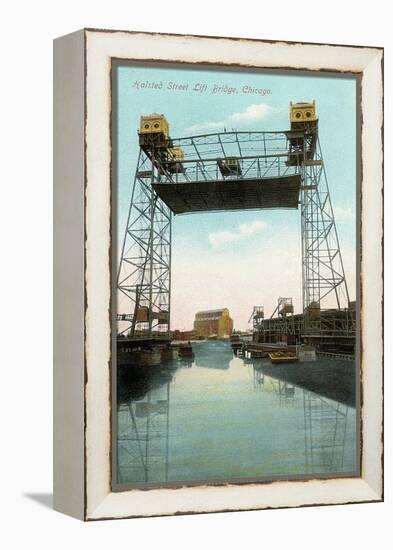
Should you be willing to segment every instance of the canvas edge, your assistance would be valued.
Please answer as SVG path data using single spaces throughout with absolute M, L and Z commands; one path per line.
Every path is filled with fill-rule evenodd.
M 54 266 L 53 309 L 53 341 L 54 345 L 53 366 L 53 506 L 55 510 L 80 519 L 85 519 L 84 394 L 84 243 L 85 117 L 85 92 L 84 44 L 85 34 L 83 30 L 53 40 L 53 181 L 54 191 L 53 214 L 54 218 L 53 241 Z
M 371 475 L 369 468 L 369 460 L 374 460 L 376 456 L 382 457 L 382 420 L 381 411 L 375 415 L 373 427 L 375 430 L 373 434 L 373 440 L 365 438 L 364 443 L 366 451 L 363 455 L 363 479 L 351 480 L 350 488 L 354 493 L 349 493 L 345 496 L 346 502 L 357 501 L 380 501 L 383 497 L 382 464 L 380 457 L 380 467 L 376 467 Z M 99 480 L 94 474 L 88 465 L 88 477 L 87 488 L 88 506 L 86 514 L 86 519 L 102 519 L 110 517 L 137 517 L 133 514 L 129 514 L 116 511 L 116 507 L 113 496 L 120 493 L 110 493 L 110 477 L 107 476 L 105 480 L 101 479 L 101 487 L 97 495 L 97 488 L 94 483 Z M 368 52 L 367 61 L 366 65 L 362 67 L 358 59 L 355 72 L 364 71 L 362 89 L 362 103 L 364 108 L 369 102 L 368 92 L 364 93 L 367 76 L 367 68 L 374 67 L 374 74 L 373 79 L 377 74 L 377 82 L 382 82 L 381 74 L 378 74 L 378 69 L 375 69 L 377 63 L 381 69 L 381 60 L 383 56 L 381 49 L 366 48 Z M 96 31 L 87 31 L 89 45 L 93 48 L 93 53 L 91 49 L 89 54 L 98 55 L 98 58 L 94 61 L 99 63 L 99 57 L 106 65 L 111 57 L 115 57 L 113 49 L 113 45 L 104 44 L 104 47 L 102 48 L 104 40 L 101 32 L 99 30 L 100 37 L 97 37 Z M 380 330 L 381 324 L 382 314 L 375 316 L 375 321 L 373 329 L 375 335 L 375 328 L 379 335 L 377 339 L 379 348 L 376 351 L 378 360 L 382 365 L 382 334 Z M 367 122 L 367 116 L 365 121 L 363 116 L 362 139 L 362 143 L 363 147 L 367 146 L 368 136 L 375 124 L 371 121 Z M 307 504 L 300 503 L 296 504 L 290 504 L 290 506 L 295 506 L 342 503 L 340 497 L 337 501 L 331 502 L 326 502 L 326 495 L 321 499 L 314 499 L 314 502 Z M 379 379 L 380 386 L 375 388 L 374 394 L 382 404 L 382 371 Z M 89 403 L 87 405 L 87 436 L 92 435 L 89 431 L 89 419 L 93 421 L 93 410 L 91 407 L 89 413 Z M 382 191 L 382 180 L 381 167 L 374 158 L 374 168 L 378 176 L 378 182 L 380 181 Z M 381 203 L 376 204 L 376 212 L 371 213 L 371 218 L 376 215 L 378 221 L 382 219 Z M 88 449 L 87 459 L 89 464 L 89 458 L 94 460 L 95 451 L 94 450 L 94 444 L 90 445 L 87 441 Z M 381 260 L 374 267 L 373 277 L 380 277 L 382 270 Z M 376 108 L 379 116 L 380 115 L 382 121 L 382 98 L 381 93 L 377 96 L 380 100 Z M 273 505 L 266 503 L 256 508 L 259 509 L 270 507 L 286 507 L 285 503 Z M 141 491 L 127 491 L 119 495 L 124 498 L 124 494 L 127 493 L 131 496 L 141 496 Z M 202 513 L 195 510 L 187 509 L 187 511 L 179 510 L 169 512 L 170 514 L 179 513 Z M 369 411 L 372 404 L 367 398 L 367 388 L 364 397 L 364 404 Z M 363 489 L 365 498 L 359 495 L 354 498 L 353 496 L 356 492 L 359 488 Z M 304 488 L 318 482 L 296 482 L 298 488 L 300 483 L 303 484 Z M 100 209 L 102 213 L 108 214 L 107 205 L 101 204 Z M 152 508 L 152 513 L 144 514 L 139 515 L 167 515 L 164 509 L 161 514 L 156 514 Z M 195 491 L 195 489 L 186 488 L 188 489 L 177 489 L 179 495 L 185 491 Z M 338 480 L 331 480 L 323 482 L 323 488 L 330 484 Z M 367 343 L 369 336 L 367 332 L 363 336 L 363 340 L 367 347 Z M 367 451 L 374 442 L 374 453 L 368 453 Z M 205 510 L 210 512 L 217 511 L 224 511 L 225 507 L 212 510 Z M 377 284 L 378 292 L 381 288 L 381 296 L 380 305 L 382 302 L 382 286 Z M 367 165 L 367 159 L 365 156 L 365 166 L 362 168 L 371 169 L 373 168 Z M 363 276 L 367 278 L 370 274 L 362 270 Z M 87 323 L 95 317 L 87 316 L 86 321 Z M 99 44 L 90 39 L 94 38 L 99 38 Z M 369 291 L 366 286 L 364 290 L 365 296 Z M 364 313 L 368 308 L 366 298 Z M 160 493 L 167 493 L 168 490 L 162 489 Z M 204 493 L 204 502 L 206 502 L 207 493 Z M 103 448 L 102 444 L 104 440 L 101 438 L 101 452 Z M 133 44 L 130 43 L 131 53 L 133 50 Z M 351 50 L 351 47 L 344 47 L 342 49 Z M 350 65 L 346 64 L 343 68 L 348 69 Z M 348 480 L 340 480 L 341 487 L 342 489 L 342 483 Z M 106 433 L 105 440 L 108 441 L 108 433 Z M 287 492 L 289 486 L 286 484 L 285 491 Z M 370 287 L 374 296 L 375 298 L 375 291 Z M 108 450 L 101 457 L 107 456 Z M 87 285 L 89 285 L 89 278 L 87 275 Z M 367 366 L 363 369 L 367 374 Z M 237 510 L 240 508 L 229 508 L 232 510 Z M 382 223 L 379 224 L 382 233 Z M 123 499 L 123 509 L 126 504 Z M 93 474 L 91 479 L 89 479 L 90 473 Z M 252 66 L 248 62 L 245 66 Z M 275 482 L 283 486 L 282 482 Z M 89 442 L 94 443 L 94 438 Z M 88 74 L 90 65 L 88 62 Z M 206 489 L 212 490 L 212 488 L 206 487 Z M 99 477 L 103 476 L 101 471 Z M 223 490 L 228 491 L 230 487 Z M 135 38 L 133 34 L 129 36 Z M 320 54 L 317 58 L 321 59 Z M 114 35 L 105 35 L 109 37 Z M 314 48 L 320 48 L 318 45 Z M 89 194 L 89 188 L 86 193 Z M 294 484 L 294 482 L 286 482 Z M 88 499 L 92 496 L 92 500 Z M 200 41 L 197 45 L 200 46 Z M 87 391 L 87 396 L 90 394 Z M 377 441 L 376 437 L 380 438 Z M 298 44 L 295 46 L 302 46 Z M 375 184 L 373 188 L 375 191 Z M 343 495 L 341 490 L 341 497 Z M 89 398 L 88 401 L 91 405 Z M 382 312 L 378 310 L 380 314 Z M 355 491 L 355 485 L 357 486 Z M 382 151 L 382 142 L 381 149 Z M 89 371 L 89 362 L 88 369 Z
M 375 56 L 364 69 L 361 87 L 362 172 L 361 191 L 361 340 L 362 422 L 362 475 L 383 501 L 384 487 L 384 411 L 383 407 L 384 371 L 384 333 L 383 318 L 384 286 L 383 271 L 384 221 L 383 217 L 384 199 L 383 148 L 384 110 L 383 51 L 378 51 Z

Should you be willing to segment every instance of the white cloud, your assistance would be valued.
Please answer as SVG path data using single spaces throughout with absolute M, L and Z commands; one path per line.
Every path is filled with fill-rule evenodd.
M 254 234 L 259 232 L 264 229 L 267 225 L 266 222 L 259 220 L 254 220 L 254 221 L 242 224 L 239 227 L 239 232 L 241 236 L 246 236 Z
M 354 212 L 351 207 L 345 208 L 339 206 L 335 206 L 334 209 L 334 214 L 335 220 L 340 222 L 347 221 L 353 221 L 355 217 L 355 216 Z
M 271 113 L 272 109 L 269 105 L 262 103 L 258 104 L 253 104 L 247 107 L 244 111 L 239 113 L 235 113 L 228 118 L 232 122 L 242 123 L 245 122 L 261 120 Z
M 238 241 L 242 239 L 257 233 L 261 232 L 266 226 L 266 222 L 260 220 L 256 220 L 251 222 L 245 223 L 238 226 L 237 230 L 233 231 L 223 231 L 211 233 L 207 236 L 209 241 L 214 247 L 218 247 L 224 244 L 231 242 Z
M 194 133 L 209 130 L 217 130 L 227 126 L 230 128 L 237 125 L 241 125 L 244 123 L 257 122 L 269 116 L 274 109 L 270 106 L 264 103 L 260 103 L 258 104 L 251 104 L 243 112 L 235 112 L 221 121 L 213 122 L 207 122 L 196 124 L 186 129 L 186 133 Z

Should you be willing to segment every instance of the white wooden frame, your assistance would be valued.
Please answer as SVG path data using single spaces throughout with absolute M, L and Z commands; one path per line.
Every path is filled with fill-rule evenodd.
M 91 30 L 87 29 L 57 39 L 54 46 L 55 182 L 55 289 L 54 442 L 54 508 L 84 520 L 191 513 L 379 501 L 383 499 L 383 337 L 382 317 L 383 283 L 382 275 L 383 203 L 383 50 L 379 48 L 276 42 L 240 39 Z M 111 62 L 112 58 L 121 59 L 216 64 L 229 66 L 361 73 L 362 214 L 361 223 L 361 378 L 362 382 L 361 425 L 362 455 L 361 478 L 255 483 L 241 485 L 207 486 L 111 492 L 110 305 L 110 168 Z

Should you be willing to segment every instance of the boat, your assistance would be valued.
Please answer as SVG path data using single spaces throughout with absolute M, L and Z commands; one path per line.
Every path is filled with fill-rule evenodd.
M 283 351 L 276 351 L 268 353 L 268 354 L 270 361 L 274 364 L 279 364 L 296 362 L 298 361 L 298 357 L 295 352 Z
M 194 357 L 194 353 L 191 345 L 189 341 L 188 343 L 182 344 L 179 345 L 179 358 L 184 359 L 193 359 Z

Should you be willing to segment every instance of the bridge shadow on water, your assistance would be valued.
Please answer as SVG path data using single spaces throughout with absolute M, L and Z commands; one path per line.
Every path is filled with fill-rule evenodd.
M 163 363 L 162 366 L 149 368 L 136 366 L 121 366 L 118 371 L 117 390 L 118 404 L 125 403 L 131 400 L 137 400 L 142 399 L 152 390 L 157 389 L 171 382 L 177 369 L 181 364 Z
M 256 369 L 273 378 L 291 383 L 322 396 L 352 407 L 356 407 L 357 381 L 357 366 L 356 361 L 322 358 L 318 358 L 317 362 L 299 362 L 295 364 L 274 365 L 264 362 L 253 362 Z

